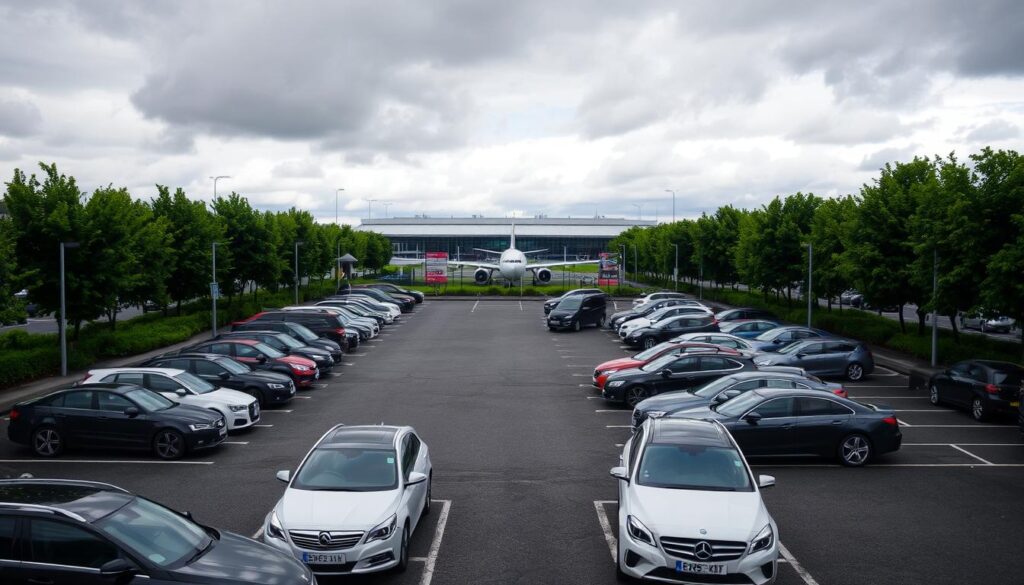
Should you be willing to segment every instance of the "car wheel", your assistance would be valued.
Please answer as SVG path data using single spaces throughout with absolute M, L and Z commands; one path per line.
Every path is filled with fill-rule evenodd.
M 846 369 L 846 376 L 848 380 L 856 382 L 864 378 L 864 370 L 862 365 L 856 362 L 852 362 Z
M 549 325 L 548 327 L 549 331 L 555 331 L 555 327 Z
M 408 540 L 409 536 L 408 531 L 408 525 L 406 524 L 403 528 L 402 538 L 400 547 L 398 563 L 395 568 L 395 571 L 399 573 L 404 573 L 408 566 Z
M 936 385 L 933 383 L 930 387 L 929 398 L 930 401 L 933 405 L 938 406 L 942 403 L 939 395 L 939 391 Z
M 165 460 L 173 460 L 181 458 L 185 453 L 186 450 L 184 436 L 179 432 L 172 429 L 162 429 L 156 435 L 153 442 L 153 446 L 154 452 L 158 458 Z
M 642 342 L 643 348 L 648 349 L 653 348 L 656 344 L 655 338 L 649 337 L 645 337 Z
M 574 323 L 573 327 L 573 331 L 579 332 L 580 331 L 582 327 L 581 322 L 582 321 L 578 320 Z
M 422 513 L 423 516 L 429 515 L 431 509 L 432 487 L 432 471 L 428 477 L 427 484 L 426 497 Z
M 606 317 L 605 315 L 601 315 L 597 325 L 599 327 L 604 327 L 606 322 Z
M 256 399 L 259 404 L 261 411 L 266 404 L 266 400 L 262 392 L 255 388 L 247 388 L 242 391 L 255 399 Z
M 971 405 L 971 413 L 974 419 L 978 421 L 983 421 L 989 418 L 989 408 L 985 400 L 977 396 L 973 398 Z
M 648 390 L 642 386 L 631 386 L 626 389 L 624 395 L 626 403 L 632 408 L 648 397 Z
M 62 438 L 58 430 L 51 426 L 42 426 L 34 431 L 32 437 L 32 446 L 35 453 L 40 456 L 45 457 L 56 457 L 62 453 L 64 446 Z
M 857 433 L 846 436 L 839 445 L 838 453 L 840 461 L 843 465 L 853 467 L 863 466 L 870 459 L 872 450 L 870 442 L 866 436 Z

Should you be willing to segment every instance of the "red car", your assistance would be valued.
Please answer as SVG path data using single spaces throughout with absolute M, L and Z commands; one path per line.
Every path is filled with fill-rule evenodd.
M 319 378 L 320 374 L 315 362 L 307 358 L 285 354 L 276 349 L 256 340 L 227 338 L 207 341 L 182 350 L 181 353 L 198 352 L 212 354 L 226 355 L 255 369 L 274 371 L 290 376 L 294 381 L 297 388 L 309 387 Z
M 703 350 L 717 350 L 721 353 L 732 355 L 741 355 L 740 351 L 708 343 L 692 342 L 664 342 L 645 350 L 630 357 L 616 359 L 604 362 L 598 365 L 593 372 L 593 385 L 602 390 L 609 374 L 617 371 L 630 368 L 637 368 L 657 358 L 667 355 L 677 355 L 686 351 Z

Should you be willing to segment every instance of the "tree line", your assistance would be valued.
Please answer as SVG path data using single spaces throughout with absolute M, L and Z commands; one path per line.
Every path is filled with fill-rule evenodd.
M 1011 316 L 1024 325 L 1024 157 L 1014 151 L 985 148 L 961 162 L 954 154 L 886 164 L 871 183 L 863 185 L 858 193 L 827 199 L 803 192 L 776 198 L 751 211 L 727 205 L 697 219 L 628 229 L 610 243 L 611 252 L 626 246 L 626 265 L 645 276 L 664 281 L 671 277 L 678 245 L 679 278 L 695 280 L 700 276 L 720 287 L 741 285 L 789 299 L 806 285 L 809 243 L 813 251 L 813 294 L 831 300 L 850 288 L 857 288 L 874 307 L 899 307 L 901 330 L 906 331 L 902 307 L 915 304 L 919 333 L 925 330 L 926 315 L 934 308 L 955 323 L 958 310 Z M 937 292 L 933 297 L 933 266 L 937 274 Z M 635 247 L 639 266 L 632 267 Z
M 24 288 L 43 314 L 59 312 L 59 253 L 61 242 L 77 242 L 79 247 L 65 251 L 67 317 L 76 337 L 82 323 L 106 316 L 114 328 L 118 309 L 148 301 L 180 308 L 183 302 L 210 295 L 213 245 L 216 241 L 216 278 L 222 295 L 230 299 L 247 291 L 257 298 L 259 289 L 274 291 L 293 286 L 295 242 L 300 240 L 298 278 L 324 286 L 324 278 L 333 270 L 337 253 L 354 255 L 365 269 L 380 270 L 391 257 L 390 241 L 376 233 L 355 231 L 349 225 L 317 224 L 309 212 L 293 208 L 278 212 L 255 210 L 246 198 L 234 192 L 210 202 L 189 199 L 183 189 L 156 185 L 157 195 L 148 201 L 133 198 L 126 188 L 106 185 L 88 194 L 78 188 L 74 178 L 60 173 L 55 164 L 41 164 L 41 177 L 15 170 L 2 199 L 8 216 L 0 221 L 0 311 L 20 310 L 12 294 Z

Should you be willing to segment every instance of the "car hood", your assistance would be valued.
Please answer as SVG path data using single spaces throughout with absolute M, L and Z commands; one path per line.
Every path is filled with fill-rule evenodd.
M 308 343 L 315 347 L 321 347 L 332 351 L 336 351 L 341 349 L 339 344 L 331 340 L 320 338 L 322 339 L 312 340 Z
M 617 380 L 631 379 L 650 376 L 653 374 L 657 374 L 657 372 L 646 372 L 637 367 L 631 368 L 623 369 L 610 373 L 607 380 L 609 382 Z
M 194 423 L 212 423 L 222 418 L 221 414 L 208 409 L 196 406 L 176 403 L 176 406 L 163 410 L 151 413 L 162 418 L 176 420 L 187 424 Z
M 763 351 L 754 357 L 754 363 L 759 366 L 786 366 L 800 363 L 799 359 L 794 356 L 786 354 L 780 354 L 776 352 L 771 352 Z
M 279 361 L 290 364 L 300 365 L 305 366 L 311 368 L 316 368 L 316 363 L 312 360 L 306 358 L 298 356 L 287 355 L 278 359 Z
M 626 311 L 622 311 L 615 313 L 611 314 L 610 320 L 623 319 L 623 318 L 639 316 L 636 311 L 628 310 Z
M 757 491 L 745 492 L 728 492 L 658 488 L 634 485 L 631 512 L 658 536 L 749 542 L 771 520 Z
M 250 395 L 239 391 L 221 387 L 216 390 L 203 394 L 192 396 L 196 401 L 209 404 L 228 405 L 248 405 L 256 400 Z
M 651 325 L 651 320 L 646 318 L 636 318 L 625 321 L 621 326 L 625 329 L 630 330 L 638 328 L 647 327 Z
M 571 317 L 577 314 L 577 310 L 565 310 L 556 308 L 550 312 L 550 317 Z
M 284 374 L 282 374 L 265 370 L 255 370 L 252 372 L 238 375 L 237 378 L 244 381 L 254 381 L 262 383 L 275 383 L 286 384 L 292 379 Z
M 696 405 L 689 408 L 684 408 L 671 413 L 670 418 L 690 418 L 703 419 L 724 420 L 728 418 L 711 409 L 710 405 L 698 406 Z
M 637 368 L 645 363 L 645 362 L 628 357 L 626 358 L 620 358 L 604 362 L 595 367 L 595 370 L 603 372 L 608 372 L 621 370 L 629 368 Z
M 674 391 L 647 398 L 639 403 L 636 408 L 645 412 L 656 411 L 672 412 L 682 409 L 686 409 L 703 406 L 709 404 L 710 400 L 686 391 Z
M 225 583 L 225 582 L 267 585 L 291 585 L 312 582 L 308 569 L 292 558 L 283 554 L 267 545 L 227 532 L 222 532 L 221 537 L 205 554 L 195 561 L 174 571 L 174 575 L 187 576 L 189 581 L 194 582 Z
M 656 328 L 649 326 L 641 327 L 634 328 L 629 330 L 628 336 L 633 337 L 638 337 L 643 334 L 648 333 L 657 332 Z
M 296 529 L 315 530 L 369 530 L 385 520 L 395 511 L 401 497 L 401 490 L 358 492 L 300 490 L 289 487 L 276 508 L 279 519 L 286 530 Z
M 312 355 L 316 355 L 319 357 L 326 358 L 330 358 L 330 352 L 323 348 L 311 346 L 304 346 L 296 348 L 295 347 L 295 351 L 305 353 Z

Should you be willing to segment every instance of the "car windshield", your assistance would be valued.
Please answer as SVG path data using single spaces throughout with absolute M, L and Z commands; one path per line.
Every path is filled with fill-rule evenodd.
M 98 528 L 140 556 L 161 567 L 168 567 L 181 561 L 195 557 L 208 548 L 212 541 L 209 535 L 201 526 L 178 514 L 153 502 L 137 497 L 126 505 L 96 523 Z
M 646 448 L 640 463 L 637 475 L 638 485 L 661 488 L 724 491 L 752 491 L 752 481 L 739 453 L 734 449 L 727 447 L 699 445 L 659 444 L 653 443 Z
M 304 346 L 303 345 L 290 336 L 285 334 L 276 334 L 274 337 L 276 340 L 285 346 L 292 349 Z
M 396 489 L 397 482 L 396 452 L 392 449 L 352 448 L 338 448 L 331 447 L 315 449 L 297 473 L 291 487 L 304 490 L 335 491 L 382 491 Z
M 663 356 L 648 363 L 641 367 L 641 370 L 648 372 L 659 371 L 663 369 L 676 360 L 678 356 L 670 356 Z
M 265 355 L 271 358 L 280 358 L 286 355 L 285 354 L 264 343 L 257 343 L 252 346 Z
M 238 362 L 230 358 L 219 358 L 215 360 L 215 362 L 232 374 L 242 374 L 250 372 L 252 370 L 246 365 Z
M 173 407 L 175 403 L 159 394 L 147 389 L 141 389 L 131 390 L 124 395 L 145 410 L 150 412 L 164 410 L 168 408 Z
M 774 329 L 770 329 L 762 333 L 755 338 L 759 341 L 771 341 L 781 332 L 781 328 L 776 328 Z
M 751 390 L 712 408 L 720 414 L 729 417 L 736 417 L 744 413 L 758 404 L 763 398 L 762 396 Z
M 198 394 L 203 394 L 214 391 L 217 387 L 202 379 L 188 372 L 183 372 L 173 377 L 179 382 L 188 389 Z
M 563 309 L 574 310 L 579 308 L 581 304 L 582 300 L 582 296 L 577 295 L 573 295 L 561 301 L 558 305 L 558 309 Z
M 998 369 L 993 368 L 993 383 L 1000 385 L 1019 385 L 1022 380 L 1022 374 L 1024 374 L 1024 368 L 1010 366 L 1006 366 Z
M 318 339 L 318 336 L 305 326 L 296 323 L 292 323 L 290 329 L 293 332 L 299 335 L 303 340 L 307 341 L 312 341 Z
M 721 390 L 730 386 L 736 382 L 736 378 L 732 377 L 723 377 L 708 382 L 692 390 L 693 394 L 706 398 L 710 398 L 718 394 Z
M 809 343 L 801 343 L 792 343 L 780 349 L 777 353 L 782 354 L 793 354 L 797 353 L 806 347 Z
M 667 342 L 663 342 L 655 346 L 644 351 L 634 355 L 632 359 L 646 361 L 658 355 L 674 344 Z

